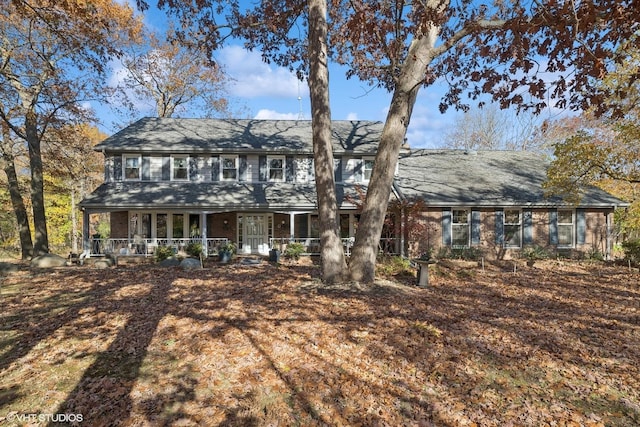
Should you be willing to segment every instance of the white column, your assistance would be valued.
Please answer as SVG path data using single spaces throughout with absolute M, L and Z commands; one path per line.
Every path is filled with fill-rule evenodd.
M 91 249 L 91 245 L 89 233 L 89 226 L 90 222 L 89 217 L 89 213 L 87 210 L 83 210 L 83 219 L 82 230 L 83 248 L 83 252 L 89 254 Z
M 200 215 L 200 229 L 201 233 L 202 245 L 205 258 L 208 254 L 207 249 L 207 233 L 208 235 L 207 228 L 207 216 L 206 212 L 202 212 Z
M 290 234 L 290 238 L 292 238 L 294 237 L 295 229 L 295 214 L 294 212 L 290 212 L 289 215 L 290 217 L 289 222 Z

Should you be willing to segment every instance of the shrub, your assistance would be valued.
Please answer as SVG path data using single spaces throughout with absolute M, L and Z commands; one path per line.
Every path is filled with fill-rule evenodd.
M 218 248 L 218 252 L 228 252 L 233 254 L 236 250 L 236 246 L 235 243 L 229 241 L 229 242 L 219 246 Z
M 413 268 L 409 259 L 398 256 L 393 256 L 391 257 L 384 257 L 377 263 L 376 268 L 377 272 L 383 275 L 390 276 L 402 275 L 405 274 L 414 275 L 415 271 L 414 266 Z
M 625 256 L 625 260 L 628 260 L 636 264 L 640 263 L 640 239 L 635 239 L 637 240 L 632 240 L 626 241 L 622 243 L 622 248 L 624 252 Z
M 549 259 L 550 255 L 546 248 L 538 245 L 533 246 L 528 246 L 523 248 L 521 253 L 521 257 L 531 261 Z
M 190 256 L 196 258 L 200 258 L 200 257 L 203 253 L 203 247 L 201 243 L 199 242 L 190 242 L 185 248 L 185 252 Z
M 284 252 L 284 256 L 291 259 L 298 260 L 301 254 L 303 254 L 306 250 L 304 245 L 300 243 L 294 242 L 288 244 Z
M 173 256 L 174 255 L 173 248 L 169 246 L 158 246 L 155 250 L 154 254 L 155 256 L 156 261 L 160 262 Z
M 457 259 L 471 261 L 476 261 L 482 258 L 483 254 L 482 249 L 475 247 L 452 248 L 448 247 L 441 247 L 438 252 L 437 258 L 442 259 Z

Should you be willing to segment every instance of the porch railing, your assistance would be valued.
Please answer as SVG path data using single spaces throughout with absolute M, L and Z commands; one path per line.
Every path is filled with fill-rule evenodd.
M 284 251 L 286 249 L 286 245 L 293 242 L 302 244 L 305 248 L 304 254 L 311 255 L 316 255 L 320 253 L 320 238 L 271 238 L 269 243 L 271 248 L 280 249 Z M 388 255 L 395 255 L 399 254 L 399 238 L 381 238 L 379 244 L 379 252 Z M 342 241 L 346 256 L 351 256 L 351 250 L 355 242 L 354 238 L 343 238 Z
M 203 238 L 176 238 L 172 239 L 160 238 L 153 239 L 135 238 L 131 239 L 123 238 L 109 238 L 105 239 L 99 238 L 90 238 L 90 251 L 91 255 L 103 255 L 107 254 L 118 255 L 130 255 L 153 256 L 157 247 L 165 246 L 173 248 L 176 253 L 184 251 L 190 243 L 198 243 L 202 244 Z M 228 238 L 205 238 L 206 248 L 205 255 L 209 255 L 216 254 L 219 246 L 228 243 Z

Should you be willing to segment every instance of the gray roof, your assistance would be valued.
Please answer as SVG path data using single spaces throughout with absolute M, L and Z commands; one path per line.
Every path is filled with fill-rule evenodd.
M 313 153 L 311 121 L 277 120 L 197 119 L 173 118 L 143 118 L 109 137 L 95 147 L 96 151 L 115 152 L 139 152 L 198 153 L 215 152 L 239 153 L 257 150 L 276 151 L 282 153 Z M 332 121 L 334 153 L 375 153 L 383 127 L 382 122 L 362 121 Z
M 187 209 L 194 208 L 207 211 L 264 210 L 308 211 L 317 209 L 316 200 L 315 184 L 219 182 L 162 182 L 138 181 L 136 182 L 119 182 L 103 183 L 80 203 L 83 208 L 111 210 L 142 209 Z M 347 194 L 357 200 L 358 194 L 355 185 L 337 185 L 337 196 L 342 208 L 355 208 L 345 198 Z
M 460 150 L 415 150 L 408 154 L 402 155 L 399 164 L 399 175 L 395 182 L 396 189 L 402 198 L 420 198 L 429 205 L 446 207 L 459 206 L 527 206 L 550 207 L 568 205 L 559 198 L 544 198 L 542 185 L 546 178 L 546 172 L 549 162 L 541 155 L 530 152 L 502 151 L 489 151 L 467 152 Z M 628 204 L 600 189 L 593 187 L 587 189 L 580 203 L 582 207 L 601 207 L 624 206 Z

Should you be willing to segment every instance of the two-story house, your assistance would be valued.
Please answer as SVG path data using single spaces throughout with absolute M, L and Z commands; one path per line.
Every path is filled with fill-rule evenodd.
M 302 242 L 310 253 L 318 251 L 318 224 L 310 121 L 145 118 L 120 131 L 95 147 L 105 155 L 105 182 L 83 200 L 85 248 L 93 253 L 112 252 L 149 255 L 159 245 L 181 246 L 191 241 L 201 242 L 209 254 L 222 242 L 231 241 L 237 244 L 239 253 L 266 254 L 271 247 L 293 240 Z M 424 207 L 421 221 L 428 225 L 418 238 L 410 232 L 402 205 L 392 212 L 380 245 L 381 251 L 405 254 L 443 247 L 478 247 L 490 255 L 503 256 L 532 244 L 585 252 L 594 249 L 606 255 L 610 250 L 614 208 L 625 205 L 622 201 L 596 188 L 588 190 L 579 206 L 568 206 L 558 199 L 545 199 L 542 189 L 547 162 L 537 154 L 518 152 L 466 152 L 458 150 L 411 150 L 407 147 L 401 152 L 390 202 L 421 200 Z M 383 125 L 379 122 L 355 121 L 334 121 L 332 125 L 336 184 L 340 214 L 340 233 L 348 250 L 357 226 L 359 201 L 368 183 Z M 93 213 L 110 213 L 111 233 L 108 239 L 90 239 L 90 218 Z

